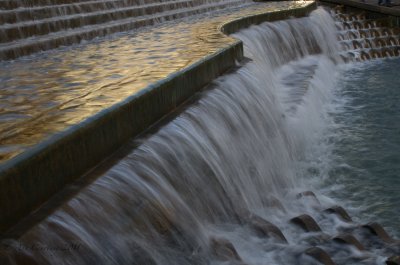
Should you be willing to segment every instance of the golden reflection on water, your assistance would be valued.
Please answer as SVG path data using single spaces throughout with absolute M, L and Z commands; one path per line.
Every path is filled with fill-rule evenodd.
M 59 132 L 120 101 L 153 83 L 233 43 L 233 39 L 222 34 L 217 28 L 223 23 L 247 15 L 300 7 L 311 3 L 304 1 L 292 1 L 288 2 L 256 3 L 250 6 L 219 13 L 209 17 L 190 18 L 177 22 L 172 22 L 132 33 L 119 34 L 118 38 L 108 38 L 91 43 L 31 56 L 13 61 L 0 63 L 0 161 L 4 162 L 20 153 L 28 147 L 38 143 L 48 136 Z

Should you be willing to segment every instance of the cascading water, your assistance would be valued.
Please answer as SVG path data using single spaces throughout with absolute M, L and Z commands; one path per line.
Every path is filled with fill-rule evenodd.
M 4 240 L 4 254 L 11 264 L 28 264 L 146 264 L 317 264 L 312 246 L 321 245 L 339 264 L 382 264 L 386 254 L 379 250 L 365 255 L 355 248 L 346 248 L 333 242 L 325 233 L 332 234 L 357 226 L 320 210 L 333 205 L 334 201 L 321 195 L 316 200 L 310 192 L 296 195 L 307 187 L 306 173 L 301 165 L 304 158 L 312 148 L 315 137 L 323 132 L 324 125 L 328 120 L 329 103 L 334 91 L 336 66 L 339 52 L 334 22 L 327 12 L 320 8 L 308 17 L 254 26 L 234 35 L 245 42 L 245 53 L 251 60 L 236 71 L 215 81 L 212 88 L 204 92 L 198 101 L 154 135 L 143 141 L 138 148 L 120 161 L 106 173 L 17 241 Z M 315 232 L 307 233 L 292 224 L 300 214 L 308 214 L 316 220 L 323 232 L 319 231 L 318 225 L 307 229 Z

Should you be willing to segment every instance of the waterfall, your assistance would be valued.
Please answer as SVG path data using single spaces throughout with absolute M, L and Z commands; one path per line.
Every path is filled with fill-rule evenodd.
M 163 264 L 316 264 L 314 260 L 302 253 L 327 237 L 323 232 L 305 233 L 290 223 L 292 218 L 305 213 L 317 220 L 324 232 L 332 233 L 345 223 L 338 218 L 321 213 L 319 205 L 332 206 L 332 200 L 321 195 L 317 201 L 311 192 L 298 194 L 308 189 L 304 180 L 306 173 L 298 165 L 312 145 L 316 134 L 321 134 L 327 118 L 327 106 L 334 90 L 336 65 L 340 60 L 335 24 L 329 13 L 320 8 L 307 17 L 253 26 L 233 35 L 244 41 L 246 55 L 250 60 L 233 73 L 220 77 L 202 93 L 198 100 L 180 115 L 153 135 L 141 141 L 138 147 L 116 164 L 112 168 L 17 241 L 4 240 L 6 258 L 11 263 L 28 264 Z M 349 258 L 340 264 L 356 264 L 353 258 Z M 374 261 L 381 261 L 381 255 L 368 257 Z M 343 254 L 335 245 L 326 247 Z M 351 257 L 359 256 L 355 251 Z

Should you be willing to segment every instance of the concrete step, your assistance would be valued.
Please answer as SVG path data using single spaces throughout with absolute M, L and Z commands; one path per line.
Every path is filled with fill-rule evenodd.
M 241 5 L 242 1 L 238 0 L 233 2 L 217 3 L 205 6 L 203 5 L 192 8 L 185 8 L 133 18 L 130 17 L 98 24 L 66 30 L 61 30 L 50 34 L 35 36 L 10 42 L 0 44 L 0 60 L 14 59 L 20 56 L 28 55 L 37 52 L 56 48 L 63 45 L 70 45 L 84 40 L 88 40 L 99 37 L 118 32 L 127 31 L 145 26 L 153 25 L 161 21 L 168 21 L 219 9 Z
M 8 10 L 26 8 L 30 8 L 47 6 L 60 5 L 74 5 L 81 4 L 89 2 L 95 2 L 99 3 L 108 2 L 117 2 L 121 0 L 0 0 L 0 10 Z M 134 0 L 135 5 L 140 5 L 154 3 L 160 3 L 165 2 L 170 0 Z M 122 0 L 128 2 L 130 0 Z
M 105 10 L 115 9 L 120 8 L 131 6 L 138 6 L 138 0 L 112 0 L 98 1 L 93 0 L 84 2 L 71 3 L 56 5 L 43 6 L 27 7 L 20 7 L 16 9 L 0 10 L 0 25 L 5 24 L 10 24 L 27 21 L 34 20 L 39 20 L 59 16 L 64 16 L 77 14 L 81 14 Z M 146 5 L 161 3 L 160 0 L 149 1 Z M 173 0 L 163 0 L 164 3 L 175 1 Z
M 89 25 L 93 25 L 126 18 L 136 17 L 171 11 L 184 10 L 190 12 L 190 8 L 194 8 L 200 6 L 216 8 L 220 5 L 225 8 L 231 4 L 231 2 L 223 1 L 215 1 L 212 5 L 203 4 L 206 2 L 202 0 L 186 1 L 188 0 L 179 0 L 170 2 L 137 6 L 132 6 L 109 10 L 105 10 L 83 14 L 76 14 L 64 16 L 59 16 L 41 20 L 17 23 L 13 24 L 3 24 L 0 28 L 0 42 L 7 42 L 39 35 L 44 35 L 66 29 L 72 29 Z
M 0 9 L 13 9 L 21 7 L 32 7 L 36 6 L 53 5 L 61 4 L 76 3 L 88 1 L 89 0 L 0 0 Z

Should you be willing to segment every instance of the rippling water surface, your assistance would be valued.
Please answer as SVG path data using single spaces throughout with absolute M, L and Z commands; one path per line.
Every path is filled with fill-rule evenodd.
M 340 72 L 335 99 L 332 107 L 331 124 L 327 129 L 322 145 L 312 148 L 319 158 L 312 161 L 319 165 L 310 170 L 311 174 L 322 175 L 324 179 L 323 186 L 328 194 L 343 201 L 344 205 L 348 203 L 362 220 L 378 220 L 392 231 L 394 235 L 400 236 L 399 214 L 400 210 L 400 127 L 399 119 L 400 115 L 400 80 L 397 75 L 400 64 L 400 59 L 371 61 L 363 64 L 346 65 Z

